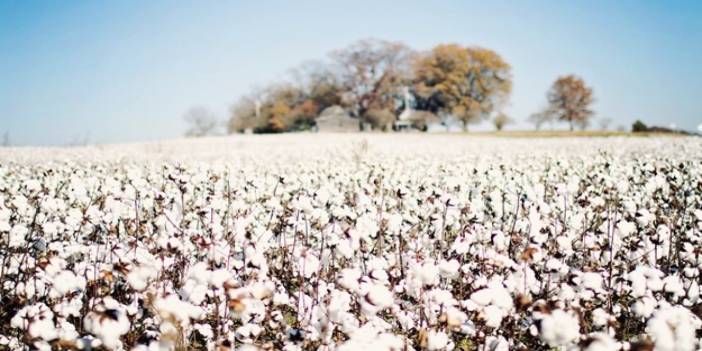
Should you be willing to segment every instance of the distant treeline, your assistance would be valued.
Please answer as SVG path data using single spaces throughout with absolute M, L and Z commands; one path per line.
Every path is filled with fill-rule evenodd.
M 350 117 L 358 120 L 359 126 L 382 130 L 391 130 L 399 119 L 419 129 L 426 129 L 427 124 L 434 121 L 459 124 L 466 130 L 470 124 L 490 119 L 498 130 L 512 121 L 503 111 L 509 100 L 512 87 L 512 74 L 510 65 L 495 51 L 480 47 L 467 47 L 454 44 L 441 44 L 428 51 L 415 51 L 403 43 L 372 39 L 366 39 L 330 53 L 328 59 L 304 64 L 292 70 L 292 79 L 267 85 L 239 98 L 233 106 L 226 126 L 229 133 L 249 131 L 267 133 L 306 130 L 314 127 L 321 111 L 332 106 L 340 106 Z M 592 91 L 580 78 L 570 75 L 557 79 L 547 94 L 548 106 L 529 117 L 537 127 L 548 121 L 566 121 L 573 126 L 586 127 L 593 113 L 590 108 L 593 99 Z M 192 135 L 198 134 L 197 123 L 208 124 L 191 115 Z

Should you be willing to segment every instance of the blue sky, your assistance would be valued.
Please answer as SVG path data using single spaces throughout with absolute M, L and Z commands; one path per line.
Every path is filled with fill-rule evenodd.
M 304 61 L 325 58 L 329 51 L 368 37 L 402 41 L 416 49 L 428 49 L 441 42 L 488 47 L 500 53 L 513 67 L 514 87 L 508 114 L 520 121 L 545 104 L 545 92 L 557 76 L 572 73 L 581 76 L 594 88 L 596 116 L 614 119 L 613 126 L 628 125 L 637 118 L 650 124 L 671 125 L 693 130 L 702 122 L 702 1 L 452 1 L 414 2 L 354 1 L 337 2 L 316 0 L 303 2 L 278 1 L 243 2 L 229 1 L 28 1 L 0 0 L 0 133 L 9 132 L 12 144 L 65 144 L 87 139 L 92 143 L 139 141 L 179 137 L 185 129 L 182 114 L 193 105 L 203 105 L 224 119 L 232 102 L 250 89 L 279 79 L 292 67 Z M 526 123 L 518 123 L 512 129 L 530 128 Z

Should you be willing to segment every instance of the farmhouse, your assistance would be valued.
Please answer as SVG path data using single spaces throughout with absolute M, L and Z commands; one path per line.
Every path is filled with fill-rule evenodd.
M 337 105 L 334 105 L 323 110 L 320 114 L 316 121 L 317 128 L 318 132 L 329 133 L 356 132 L 359 131 L 359 121 L 351 116 L 341 107 Z

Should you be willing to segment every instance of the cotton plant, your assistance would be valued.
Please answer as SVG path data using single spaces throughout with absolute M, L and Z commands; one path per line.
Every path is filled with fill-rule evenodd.
M 3 301 L 0 349 L 213 350 L 523 350 L 695 350 L 701 348 L 702 200 L 702 144 L 696 139 L 612 139 L 460 141 L 457 148 L 372 136 L 372 152 L 356 162 L 351 151 L 334 141 L 302 142 L 295 149 L 252 138 L 250 148 L 206 151 L 215 158 L 194 157 L 185 149 L 170 158 L 141 152 L 82 150 L 78 156 L 58 150 L 0 156 L 0 290 Z M 411 156 L 401 150 L 418 147 Z

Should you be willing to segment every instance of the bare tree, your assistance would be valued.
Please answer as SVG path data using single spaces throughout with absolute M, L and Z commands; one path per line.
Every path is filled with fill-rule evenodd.
M 348 109 L 352 115 L 362 119 L 370 109 L 375 111 L 380 110 L 393 111 L 395 107 L 395 96 L 399 94 L 398 87 L 409 78 L 409 66 L 412 50 L 401 43 L 372 39 L 368 39 L 357 42 L 346 48 L 332 52 L 331 56 L 340 72 L 339 76 L 342 89 L 342 105 Z
M 215 134 L 220 124 L 218 120 L 205 108 L 201 106 L 196 106 L 191 108 L 185 113 L 184 118 L 189 127 L 185 134 L 188 137 L 201 137 Z
M 608 130 L 612 122 L 612 119 L 610 118 L 604 117 L 600 119 L 599 120 L 599 126 L 601 130 L 606 131 Z
M 542 126 L 546 123 L 553 123 L 554 119 L 553 113 L 547 108 L 543 108 L 540 110 L 532 114 L 528 117 L 528 121 L 534 125 L 536 131 L 540 130 Z
M 10 140 L 10 136 L 9 131 L 5 131 L 3 135 L 2 144 L 3 147 L 9 147 L 11 144 Z

